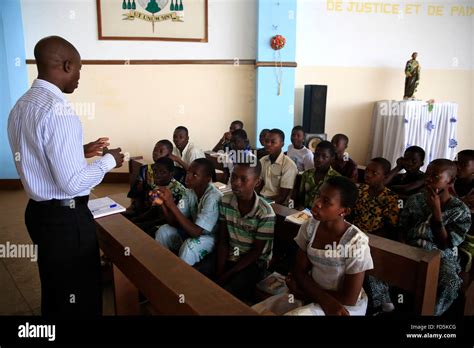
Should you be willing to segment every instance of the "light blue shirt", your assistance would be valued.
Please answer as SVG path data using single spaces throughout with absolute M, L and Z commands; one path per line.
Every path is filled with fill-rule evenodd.
M 217 223 L 219 216 L 219 204 L 223 195 L 214 185 L 209 184 L 200 201 L 193 189 L 186 189 L 186 193 L 178 205 L 178 207 L 185 217 L 191 218 L 193 222 L 204 230 L 203 235 L 213 235 L 217 227 Z
M 44 80 L 36 79 L 29 90 L 19 99 L 10 113 L 8 121 L 8 136 L 16 167 L 27 195 L 35 201 L 41 201 L 53 199 L 67 199 L 75 197 L 88 195 L 91 189 L 102 181 L 105 174 L 116 166 L 114 157 L 108 154 L 93 162 L 88 164 L 84 155 L 82 126 L 79 119 L 58 87 Z

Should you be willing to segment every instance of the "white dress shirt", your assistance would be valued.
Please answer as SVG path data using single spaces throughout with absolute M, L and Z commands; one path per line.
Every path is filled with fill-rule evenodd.
M 36 79 L 29 90 L 19 99 L 10 113 L 8 121 L 8 136 L 16 167 L 27 195 L 35 201 L 41 201 L 53 199 L 67 199 L 75 197 L 88 195 L 91 189 L 102 181 L 105 174 L 117 165 L 112 154 L 108 154 L 88 165 L 84 155 L 82 126 L 79 119 L 58 87 L 44 80 Z

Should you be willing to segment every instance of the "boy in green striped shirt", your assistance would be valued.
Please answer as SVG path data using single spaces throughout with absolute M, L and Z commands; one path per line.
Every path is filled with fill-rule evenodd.
M 216 250 L 217 257 L 216 274 L 217 283 L 242 301 L 250 299 L 254 291 L 256 283 L 260 280 L 271 258 L 275 223 L 275 215 L 271 206 L 255 193 L 255 188 L 260 182 L 261 165 L 258 161 L 252 164 L 246 163 L 236 165 L 231 176 L 232 194 L 224 196 L 219 206 L 219 225 Z

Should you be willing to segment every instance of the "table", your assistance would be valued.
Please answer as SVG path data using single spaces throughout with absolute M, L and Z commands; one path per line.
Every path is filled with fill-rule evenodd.
M 404 101 L 384 100 L 375 103 L 373 114 L 371 136 L 372 142 L 369 146 L 369 159 L 376 157 L 383 157 L 390 161 L 394 168 L 397 158 L 401 157 L 407 147 L 417 145 L 424 149 L 426 153 L 425 163 L 421 170 L 425 171 L 428 164 L 434 159 L 441 158 L 454 159 L 457 149 L 457 143 L 456 132 L 458 105 L 450 102 L 430 104 L 420 101 Z

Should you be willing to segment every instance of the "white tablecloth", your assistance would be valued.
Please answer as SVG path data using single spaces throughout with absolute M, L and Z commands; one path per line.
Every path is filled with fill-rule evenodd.
M 429 106 L 426 102 L 414 101 L 390 101 L 386 100 L 376 102 L 373 113 L 371 140 L 369 147 L 369 158 L 383 157 L 390 161 L 394 168 L 397 158 L 402 156 L 407 147 L 417 145 L 426 151 L 425 163 L 421 170 L 425 170 L 430 161 L 439 158 L 445 158 L 453 160 L 457 151 L 457 144 L 456 133 L 458 105 L 454 103 L 433 103 L 433 109 L 429 112 Z

